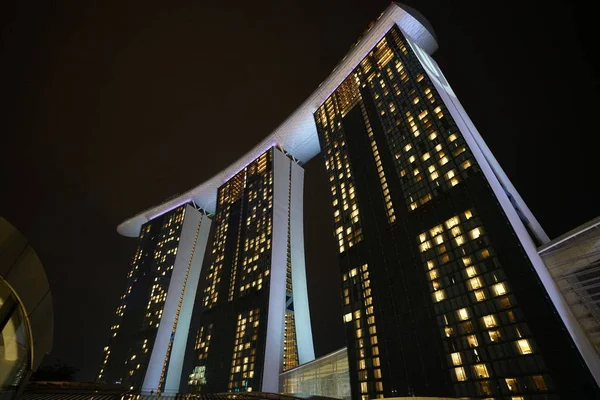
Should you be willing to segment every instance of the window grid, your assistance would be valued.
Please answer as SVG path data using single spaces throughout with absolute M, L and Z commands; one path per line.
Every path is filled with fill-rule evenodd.
M 374 99 L 376 108 L 383 126 L 391 153 L 394 155 L 394 164 L 398 173 L 407 207 L 411 211 L 429 202 L 442 191 L 450 189 L 468 176 L 467 170 L 473 167 L 477 169 L 476 163 L 462 136 L 430 80 L 414 54 L 410 51 L 397 28 L 393 28 L 358 66 L 357 73 L 361 80 L 363 87 L 368 87 Z
M 480 219 L 473 208 L 452 217 L 418 235 L 417 242 L 431 294 L 448 358 L 448 365 L 458 395 L 496 396 L 495 386 L 508 393 L 514 394 L 527 393 L 533 389 L 536 378 L 540 387 L 545 387 L 545 378 L 538 374 L 544 371 L 542 357 L 536 354 L 534 341 L 528 337 L 529 329 L 522 316 Z M 507 368 L 507 360 L 519 359 L 527 356 L 526 362 Z M 514 375 L 516 371 L 520 373 L 518 377 L 511 376 L 512 390 L 504 379 L 505 374 Z
M 383 387 L 379 347 L 370 278 L 367 263 L 358 268 L 354 268 L 343 275 L 344 311 L 344 322 L 353 326 L 348 330 L 352 333 L 349 340 L 353 340 L 356 353 L 356 368 L 358 372 L 359 390 L 361 394 L 361 400 L 366 400 L 374 398 L 383 398 Z
M 238 314 L 236 328 L 236 333 L 228 387 L 229 391 L 237 392 L 242 391 L 252 391 L 255 382 L 254 376 L 256 357 L 256 350 L 259 328 L 259 321 L 260 309 L 255 309 Z
M 358 201 L 355 194 L 355 185 L 350 163 L 345 136 L 342 126 L 342 118 L 346 111 L 358 102 L 357 87 L 353 80 L 355 79 L 351 74 L 340 86 L 336 92 L 325 101 L 317 111 L 315 115 L 317 126 L 322 135 L 325 164 L 329 179 L 334 217 L 334 234 L 337 240 L 339 253 L 342 253 L 362 240 L 363 238 Z

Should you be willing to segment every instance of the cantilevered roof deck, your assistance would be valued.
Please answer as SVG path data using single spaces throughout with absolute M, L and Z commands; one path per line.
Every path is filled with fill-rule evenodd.
M 180 205 L 192 201 L 198 206 L 210 213 L 215 213 L 218 188 L 252 161 L 272 146 L 279 146 L 295 158 L 300 164 L 304 164 L 320 152 L 320 148 L 313 114 L 318 108 L 356 67 L 359 63 L 389 30 L 395 24 L 409 37 L 428 53 L 432 54 L 438 47 L 435 35 L 429 23 L 414 9 L 398 3 L 392 3 L 379 17 L 369 31 L 365 34 L 319 86 L 290 116 L 269 135 L 239 159 L 207 181 L 176 197 L 144 211 L 120 224 L 117 229 L 120 234 L 131 237 L 137 237 L 141 226 L 148 221 Z

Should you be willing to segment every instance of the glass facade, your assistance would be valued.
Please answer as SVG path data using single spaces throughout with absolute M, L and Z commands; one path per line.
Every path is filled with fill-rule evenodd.
M 323 103 L 314 114 L 330 186 L 335 235 L 338 245 L 352 393 L 354 400 L 418 395 L 481 398 L 551 398 L 578 389 L 583 397 L 595 391 L 580 357 L 572 349 L 572 343 L 477 161 L 436 87 L 414 52 L 415 47 L 396 26 L 387 32 L 336 90 Z
M 285 372 L 280 375 L 280 392 L 286 394 L 300 394 L 318 396 L 322 396 L 331 398 L 348 400 L 351 398 L 350 387 L 350 381 L 348 363 L 347 349 L 343 348 L 335 352 L 328 354 L 313 361 L 302 365 Z

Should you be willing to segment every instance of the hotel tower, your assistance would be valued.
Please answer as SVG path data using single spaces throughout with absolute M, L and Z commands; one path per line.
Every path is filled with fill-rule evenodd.
M 193 390 L 203 392 L 246 391 L 277 392 L 278 373 L 313 358 L 304 269 L 302 218 L 302 165 L 321 152 L 327 170 L 343 306 L 353 400 L 409 396 L 431 396 L 512 399 L 599 398 L 600 360 L 537 253 L 537 246 L 550 241 L 471 121 L 432 56 L 439 45 L 430 24 L 414 9 L 392 2 L 315 91 L 279 127 L 242 158 L 205 183 L 168 202 L 141 213 L 118 226 L 121 234 L 147 240 L 145 230 L 158 218 L 177 220 L 182 204 L 194 203 L 214 216 L 215 231 L 200 282 L 194 315 L 200 322 L 190 352 L 194 366 L 183 374 Z M 130 375 L 136 377 L 134 355 L 138 358 L 147 336 L 137 335 L 135 350 L 124 358 Z M 171 368 L 161 347 L 160 358 L 163 373 Z M 177 320 L 177 314 L 167 313 L 166 306 L 161 319 Z M 153 308 L 147 315 L 155 324 L 160 317 Z M 482 100 L 491 95 L 482 87 Z

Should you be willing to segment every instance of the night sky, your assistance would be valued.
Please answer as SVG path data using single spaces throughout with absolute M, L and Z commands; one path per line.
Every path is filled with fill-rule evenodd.
M 233 162 L 279 125 L 322 82 L 365 29 L 388 6 L 389 1 L 308 0 L 302 1 L 59 1 L 3 0 L 0 4 L 2 31 L 1 77 L 3 102 L 0 135 L 0 213 L 28 237 L 46 268 L 54 299 L 55 327 L 54 349 L 44 362 L 61 361 L 79 368 L 78 380 L 94 379 L 137 240 L 119 236 L 115 229 L 122 220 L 197 185 Z M 557 1 L 534 2 L 430 1 L 406 1 L 425 15 L 435 28 L 440 47 L 435 57 L 468 113 L 518 190 L 552 238 L 600 214 L 598 202 L 598 149 L 593 145 L 599 132 L 598 67 L 592 60 L 595 50 L 593 10 Z M 306 164 L 305 225 L 308 282 L 316 355 L 320 356 L 344 346 L 337 264 L 323 160 L 320 156 Z

